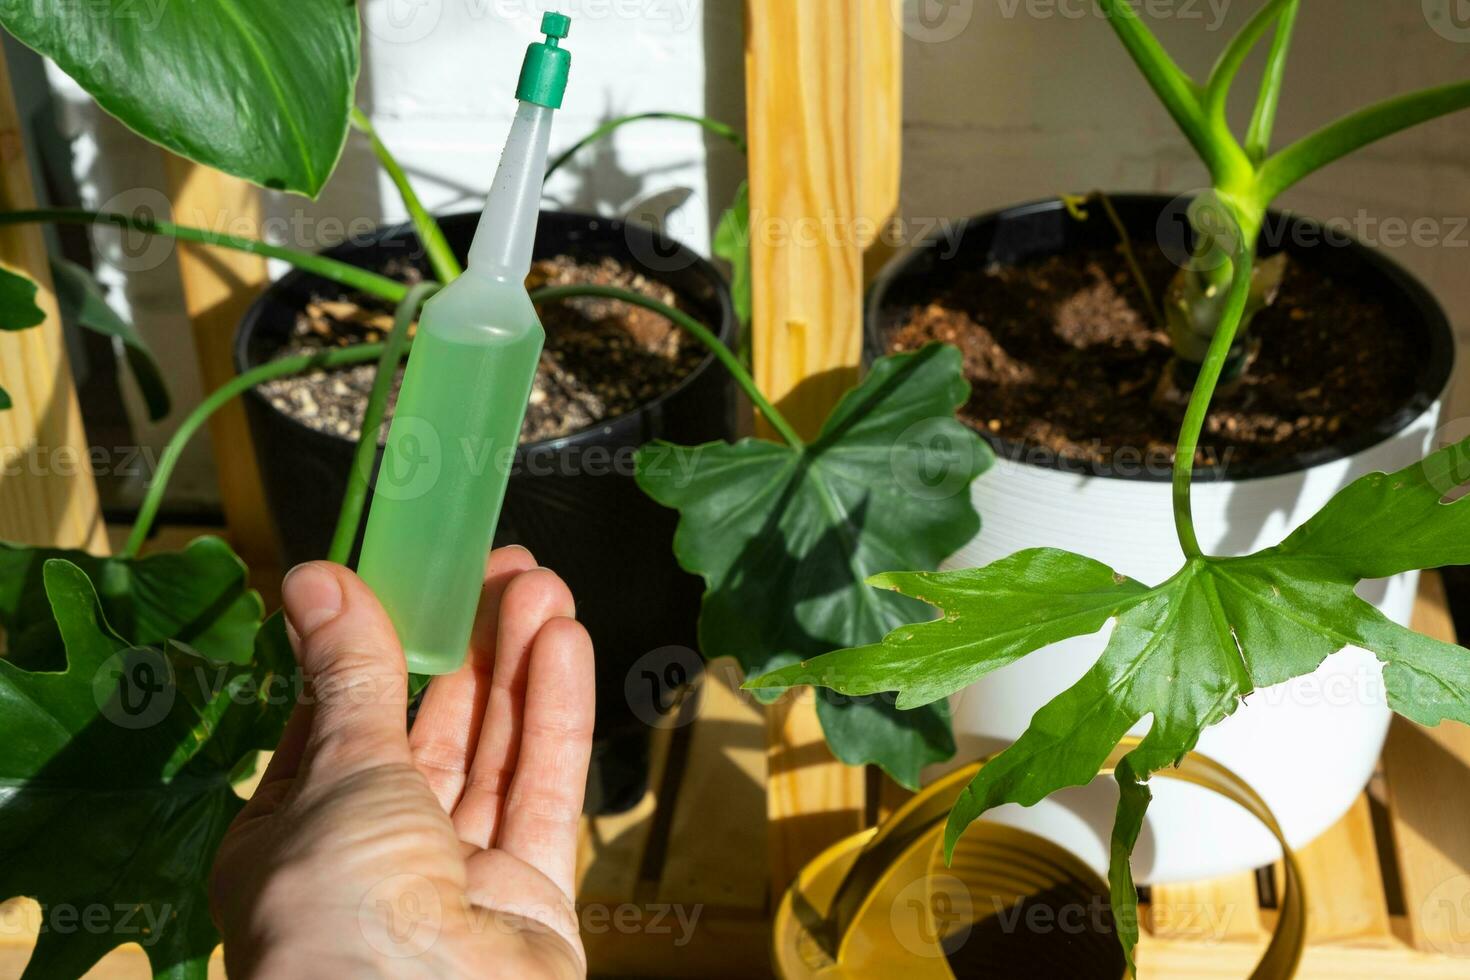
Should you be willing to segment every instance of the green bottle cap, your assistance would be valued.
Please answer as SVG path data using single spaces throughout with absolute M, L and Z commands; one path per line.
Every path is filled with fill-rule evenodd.
M 546 36 L 546 40 L 529 46 L 520 76 L 516 99 L 555 109 L 561 108 L 567 83 L 571 61 L 570 52 L 558 46 L 559 39 L 565 38 L 569 33 L 571 18 L 558 12 L 546 12 L 540 29 Z

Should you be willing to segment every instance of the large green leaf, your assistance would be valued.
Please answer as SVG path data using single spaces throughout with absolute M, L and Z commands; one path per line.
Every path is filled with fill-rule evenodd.
M 0 627 L 6 636 L 5 656 L 14 663 L 32 670 L 57 670 L 65 663 L 62 639 L 45 590 L 44 569 L 49 560 L 61 558 L 81 568 L 97 584 L 106 618 L 119 635 L 134 645 L 156 645 L 167 639 L 205 651 L 215 659 L 244 664 L 250 660 L 255 633 L 263 611 L 259 596 L 247 586 L 245 566 L 221 539 L 203 536 L 180 552 L 161 553 L 137 559 L 91 556 L 82 551 L 38 548 L 0 543 Z
M 44 565 L 45 590 L 68 656 L 64 672 L 29 672 L 0 659 L 0 799 L 0 899 L 25 894 L 42 905 L 45 923 L 24 977 L 78 977 L 114 947 L 127 942 L 141 942 L 157 976 L 203 979 L 218 937 L 208 913 L 207 881 L 215 850 L 241 803 L 231 787 L 230 776 L 259 750 L 274 747 L 295 698 L 294 666 L 279 614 L 261 628 L 252 662 L 244 666 L 202 657 L 174 645 L 141 646 L 124 639 L 110 627 L 92 584 L 81 567 L 55 558 Z
M 1470 651 L 1396 625 L 1354 592 L 1360 580 L 1421 568 L 1470 563 L 1470 502 L 1455 496 L 1470 476 L 1469 440 L 1395 474 L 1372 474 L 1354 482 L 1278 546 L 1239 559 L 1193 558 L 1167 583 L 1148 589 L 1087 558 L 1058 551 L 1022 552 L 982 569 L 927 575 L 885 575 L 875 581 L 941 609 L 939 620 L 900 628 L 874 646 L 835 652 L 750 681 L 748 687 L 818 684 L 845 693 L 898 690 L 900 705 L 928 703 L 956 692 L 987 672 L 1066 637 L 1093 633 L 1113 618 L 1117 622 L 1101 658 L 1080 680 L 1040 709 L 1019 739 L 979 772 L 951 812 L 945 840 L 950 850 L 972 820 L 1001 803 L 1032 805 L 1058 789 L 1090 782 L 1124 734 L 1151 715 L 1147 736 L 1116 771 L 1121 793 L 1113 840 L 1113 898 L 1126 950 L 1136 943 L 1136 896 L 1127 862 L 1149 803 L 1148 774 L 1176 763 L 1195 746 L 1202 730 L 1228 716 L 1251 691 L 1313 672 L 1330 654 L 1352 644 L 1373 652 L 1384 664 L 1387 695 L 1393 710 L 1428 726 L 1447 718 L 1470 723 Z
M 181 3 L 114 0 L 48 4 L 27 0 L 0 0 L 0 23 L 19 40 L 52 60 L 94 97 L 100 106 L 145 138 L 199 162 L 266 186 L 315 196 L 333 170 L 344 145 L 359 66 L 359 26 L 356 5 L 350 0 L 190 0 Z
M 77 264 L 61 258 L 53 258 L 50 264 L 58 302 L 63 318 L 95 332 L 114 338 L 121 343 L 125 358 L 143 396 L 151 420 L 158 421 L 167 415 L 170 409 L 170 398 L 160 370 L 150 349 L 131 323 L 118 314 L 107 301 L 100 286 L 88 270 Z
M 45 314 L 36 303 L 37 286 L 30 278 L 0 267 L 0 330 L 12 331 L 31 328 L 44 322 Z
M 968 395 L 958 350 L 934 344 L 918 352 L 883 358 L 834 409 L 814 443 L 800 449 L 756 439 L 686 448 L 655 442 L 639 453 L 638 482 L 652 498 L 682 512 L 674 549 L 683 567 L 707 581 L 699 630 L 705 657 L 735 656 L 751 676 L 844 646 L 875 641 L 888 630 L 922 612 L 922 604 L 902 596 L 875 592 L 862 584 L 868 575 L 895 568 L 933 568 L 978 533 L 980 521 L 969 498 L 969 485 L 993 460 L 987 445 L 953 417 Z M 904 712 L 887 697 L 848 698 L 827 696 L 818 701 L 818 712 L 834 754 L 849 764 L 876 763 L 906 786 L 915 786 L 922 766 L 954 754 L 947 716 L 940 705 Z

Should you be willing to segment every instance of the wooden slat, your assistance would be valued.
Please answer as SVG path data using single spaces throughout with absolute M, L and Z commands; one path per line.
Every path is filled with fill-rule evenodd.
M 1395 717 L 1385 751 L 1384 764 L 1394 841 L 1402 880 L 1404 906 L 1412 941 L 1416 947 L 1464 957 L 1470 954 L 1470 805 L 1470 727 L 1448 722 L 1431 729 Z M 1416 611 L 1415 628 L 1442 639 L 1454 639 L 1453 625 L 1439 576 L 1426 574 Z M 1461 961 L 1461 968 L 1470 973 L 1470 966 Z
M 892 0 L 859 0 L 861 18 L 862 94 L 858 193 L 858 212 L 876 236 L 865 244 L 864 266 L 870 280 L 896 251 L 881 232 L 898 211 L 901 190 L 903 97 L 903 32 L 894 28 L 897 11 Z
M 671 729 L 654 730 L 650 740 L 648 788 L 638 805 L 623 813 L 583 819 L 579 843 L 577 890 L 579 903 L 614 905 L 633 900 L 637 896 L 645 855 L 649 847 L 659 804 L 658 792 L 664 780 L 672 735 Z
M 658 893 L 660 903 L 703 904 L 745 910 L 758 917 L 766 910 L 768 885 L 766 850 L 766 733 L 762 709 L 739 686 L 741 677 L 738 665 L 728 658 L 708 664 L 670 829 Z
M 83 425 L 52 284 L 44 239 L 38 225 L 14 225 L 0 228 L 0 264 L 35 281 L 39 287 L 36 302 L 47 317 L 40 326 L 18 331 L 0 331 L 0 385 L 8 391 L 14 406 L 0 413 L 0 539 L 39 545 L 82 548 L 97 553 L 106 553 L 106 536 Z M 36 201 L 7 65 L 0 51 L 0 210 L 34 209 Z
M 1334 945 L 1312 945 L 1306 949 L 1296 980 L 1463 980 L 1467 974 L 1465 961 L 1416 951 L 1405 947 L 1366 948 Z M 1186 940 L 1168 940 L 1145 935 L 1140 943 L 1138 958 L 1140 980 L 1238 980 L 1250 976 L 1264 949 L 1264 940 L 1258 943 L 1203 943 Z
M 859 139 L 861 99 L 861 23 L 844 0 L 748 0 L 746 44 L 753 295 L 753 362 L 757 383 L 805 437 L 817 432 L 828 411 L 856 380 L 861 348 L 862 253 L 852 230 L 859 208 Z M 860 829 L 864 805 L 864 774 L 839 764 L 827 753 L 810 697 L 773 707 L 768 713 L 768 805 L 772 894 L 777 897 L 807 861 L 836 839 Z
M 856 380 L 861 348 L 862 255 L 852 229 L 858 216 L 861 91 L 861 19 L 853 16 L 848 0 L 752 0 L 747 5 L 747 97 L 749 113 L 754 362 L 757 383 L 806 437 L 814 434 L 833 405 Z
M 235 376 L 232 353 L 236 330 L 243 316 L 268 279 L 266 260 L 252 254 L 180 243 L 178 259 L 186 312 L 191 319 L 196 353 L 205 391 L 215 390 Z M 272 607 L 278 599 L 280 562 L 273 524 L 268 513 L 243 407 L 237 399 L 213 414 L 209 422 L 221 502 L 232 546 L 252 570 L 252 583 L 263 592 Z M 261 205 L 257 189 L 246 182 L 163 151 L 175 222 L 253 238 L 259 235 Z
M 1254 941 L 1262 935 L 1257 885 L 1254 873 L 1245 873 L 1199 883 L 1157 885 L 1152 888 L 1147 920 L 1151 932 L 1161 938 L 1190 940 L 1210 944 L 1232 941 Z
M 664 911 L 656 906 L 643 905 L 627 910 L 624 927 L 604 926 L 584 914 L 582 938 L 593 976 L 713 980 L 758 980 L 772 976 L 770 949 L 770 922 L 765 916 L 735 916 L 710 906 L 682 908 L 685 919 L 679 921 L 675 910 Z
M 1296 852 L 1308 901 L 1307 939 L 1309 943 L 1331 942 L 1388 941 L 1392 933 L 1368 797 L 1365 793 L 1359 797 L 1345 816 L 1323 835 Z M 1278 864 L 1276 878 L 1280 888 L 1281 874 Z

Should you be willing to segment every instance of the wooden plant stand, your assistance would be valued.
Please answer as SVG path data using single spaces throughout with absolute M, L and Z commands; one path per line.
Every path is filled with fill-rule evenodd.
M 625 814 L 584 821 L 580 900 L 587 948 L 594 973 L 601 976 L 745 978 L 771 976 L 768 861 L 763 819 L 768 806 L 764 711 L 738 690 L 738 673 L 731 662 L 716 662 L 684 703 L 673 728 L 654 734 L 654 788 L 637 808 Z M 1396 718 L 1373 783 L 1337 825 L 1299 852 L 1309 903 L 1309 943 L 1300 975 L 1305 978 L 1462 978 L 1470 975 L 1470 788 L 1470 729 L 1450 722 L 1429 730 Z M 1139 959 L 1141 978 L 1241 980 L 1251 974 L 1274 923 L 1270 869 L 1216 881 L 1152 889 L 1153 904 L 1170 910 L 1167 922 L 1146 912 Z M 1415 628 L 1442 639 L 1455 639 L 1440 578 L 1428 573 L 1421 590 Z M 828 806 L 815 793 L 799 800 L 791 818 L 822 827 L 830 823 Z M 678 925 L 693 918 L 697 926 L 687 935 Z M 802 768 L 788 770 L 799 786 Z

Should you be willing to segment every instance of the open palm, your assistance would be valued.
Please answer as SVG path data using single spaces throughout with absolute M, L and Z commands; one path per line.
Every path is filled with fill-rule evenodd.
M 233 824 L 216 858 L 212 895 L 231 977 L 314 975 L 573 977 L 587 972 L 573 902 L 577 829 L 590 749 L 594 693 L 591 645 L 564 584 L 520 548 L 506 548 L 490 555 L 468 661 L 459 672 L 432 681 L 411 732 L 406 728 L 407 676 L 393 628 L 370 591 L 351 571 L 322 562 L 301 566 L 282 587 L 292 641 L 308 688 L 256 793 Z

